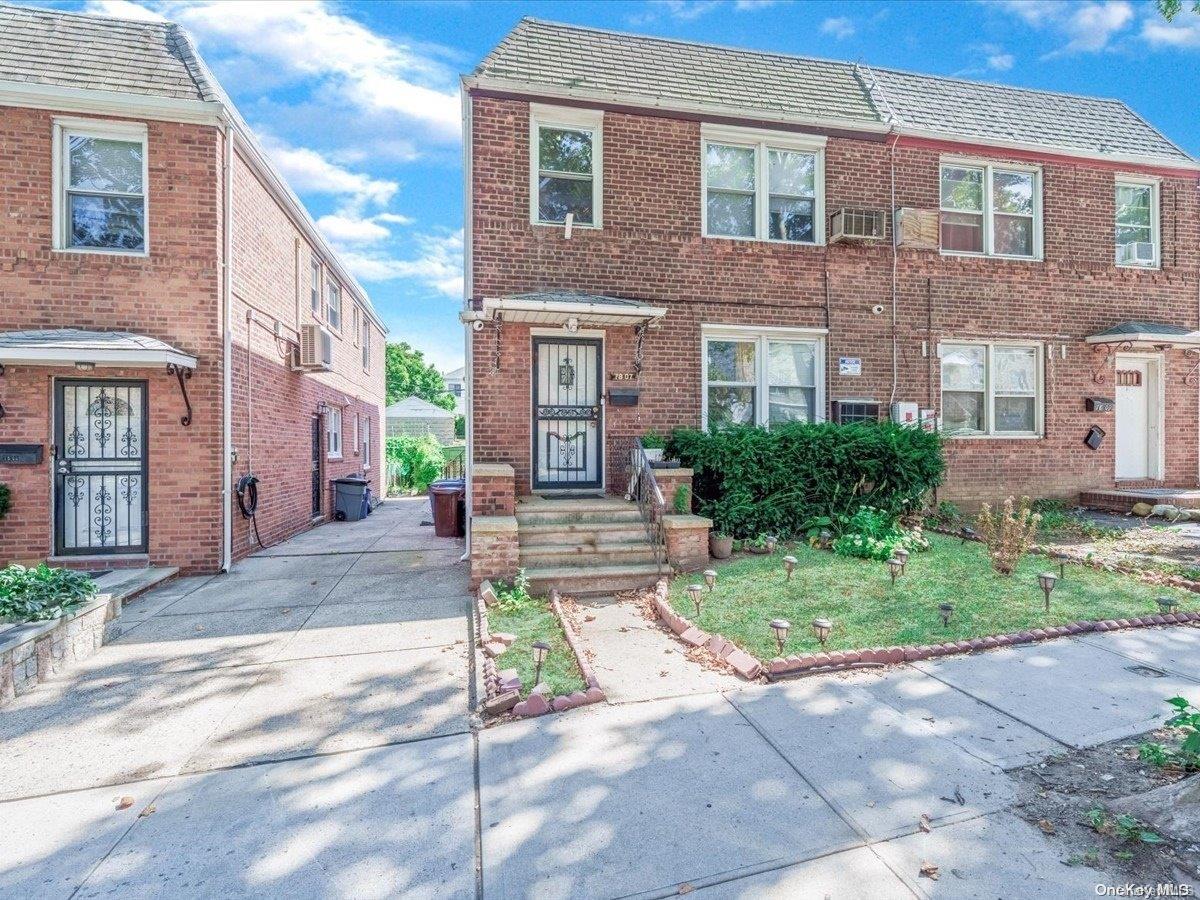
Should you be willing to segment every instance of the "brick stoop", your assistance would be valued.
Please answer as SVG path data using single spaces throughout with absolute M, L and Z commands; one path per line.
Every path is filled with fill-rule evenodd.
M 1135 504 L 1144 503 L 1151 505 L 1168 504 L 1185 509 L 1200 509 L 1200 489 L 1166 488 L 1153 486 L 1148 483 L 1135 486 L 1124 485 L 1110 490 L 1100 489 L 1080 493 L 1080 505 L 1088 508 L 1121 514 L 1129 514 Z
M 522 497 L 516 505 L 519 559 L 534 592 L 545 593 L 555 590 L 572 595 L 603 594 L 651 586 L 661 576 L 670 572 L 663 552 L 663 563 L 656 562 L 655 546 L 648 539 L 637 504 L 613 497 L 570 499 Z

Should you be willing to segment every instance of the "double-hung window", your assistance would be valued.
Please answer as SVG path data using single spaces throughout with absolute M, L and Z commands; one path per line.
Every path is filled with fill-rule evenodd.
M 362 324 L 361 344 L 362 366 L 364 370 L 369 372 L 370 368 L 371 342 L 371 324 L 369 319 L 364 313 Z
M 823 338 L 813 332 L 800 329 L 757 330 L 714 327 L 703 332 L 703 407 L 705 427 L 717 428 L 729 425 L 773 425 L 796 421 L 810 422 L 823 420 Z
M 369 468 L 371 464 L 371 421 L 369 417 L 364 417 L 362 431 L 362 444 L 361 451 L 363 464 L 364 468 Z
M 310 259 L 310 302 L 311 310 L 314 315 L 319 315 L 321 311 L 321 287 L 322 275 L 321 264 L 316 258 Z
M 573 225 L 599 228 L 601 223 L 602 189 L 602 131 L 603 111 L 554 107 L 532 104 L 530 120 L 530 161 L 531 221 L 536 224 L 563 224 L 571 216 Z
M 1042 430 L 1043 403 L 1042 350 L 1041 344 L 965 343 L 942 343 L 939 347 L 941 363 L 942 411 L 942 430 L 950 435 L 1040 436 Z
M 768 240 L 795 243 L 818 244 L 824 241 L 823 175 L 823 140 L 740 129 L 709 127 L 702 131 L 704 197 L 702 213 L 705 236 Z
M 326 293 L 326 320 L 332 329 L 341 330 L 341 289 L 337 283 L 331 279 L 327 282 Z
M 1037 259 L 1041 257 L 1041 191 L 1039 171 L 1034 168 L 951 162 L 944 162 L 940 168 L 941 250 L 948 253 L 989 255 L 1012 258 Z
M 327 449 L 328 457 L 332 459 L 340 459 L 342 455 L 342 411 L 338 408 L 330 408 L 327 414 L 327 434 L 328 444 Z
M 55 249 L 138 254 L 147 254 L 147 189 L 148 177 L 147 132 L 145 126 L 131 123 L 55 120 Z
M 1122 176 L 1116 180 L 1115 196 L 1116 264 L 1121 266 L 1155 268 L 1160 262 L 1158 185 L 1157 181 Z

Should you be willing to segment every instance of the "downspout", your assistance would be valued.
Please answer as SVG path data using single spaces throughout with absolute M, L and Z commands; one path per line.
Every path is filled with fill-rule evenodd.
M 891 283 L 891 306 L 892 382 L 889 403 L 889 413 L 896 398 L 898 387 L 898 236 L 896 225 L 896 148 L 900 134 L 898 127 L 893 126 L 893 139 L 890 149 L 890 213 L 892 238 Z
M 464 236 L 464 309 L 469 311 L 473 292 L 472 237 L 473 229 L 472 146 L 473 142 L 471 98 L 467 86 L 463 83 L 460 87 L 462 100 Z M 471 322 L 464 322 L 464 410 L 466 446 L 464 456 L 465 502 L 465 547 L 462 561 L 468 561 L 470 557 L 472 524 L 473 452 L 473 343 Z
M 226 112 L 224 128 L 223 180 L 224 196 L 223 228 L 222 291 L 223 299 L 222 322 L 223 359 L 222 366 L 222 425 L 223 447 L 222 476 L 222 554 L 221 571 L 228 571 L 232 564 L 232 498 L 231 494 L 233 461 L 232 422 L 232 267 L 232 161 L 233 157 L 231 123 Z

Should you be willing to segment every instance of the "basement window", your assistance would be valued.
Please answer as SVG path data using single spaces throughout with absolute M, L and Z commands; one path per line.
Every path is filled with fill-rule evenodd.
M 1017 343 L 941 343 L 938 349 L 941 362 L 942 407 L 942 430 L 949 436 L 1041 437 L 1043 410 L 1043 348 L 1041 344 Z

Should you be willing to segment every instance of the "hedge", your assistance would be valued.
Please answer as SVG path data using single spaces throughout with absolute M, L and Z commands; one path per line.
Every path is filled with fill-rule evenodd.
M 743 538 L 771 532 L 782 537 L 797 536 L 813 528 L 829 526 L 837 533 L 842 522 L 865 504 L 894 515 L 920 507 L 925 494 L 940 483 L 945 467 L 939 434 L 888 423 L 853 425 L 794 423 L 766 429 L 740 425 L 710 432 L 682 428 L 673 432 L 668 452 L 694 471 L 693 490 L 698 511 L 714 520 L 715 531 Z
M 423 493 L 433 481 L 440 477 L 446 461 L 442 446 L 432 435 L 406 436 L 389 436 L 386 440 L 386 450 L 388 493 L 409 492 Z

